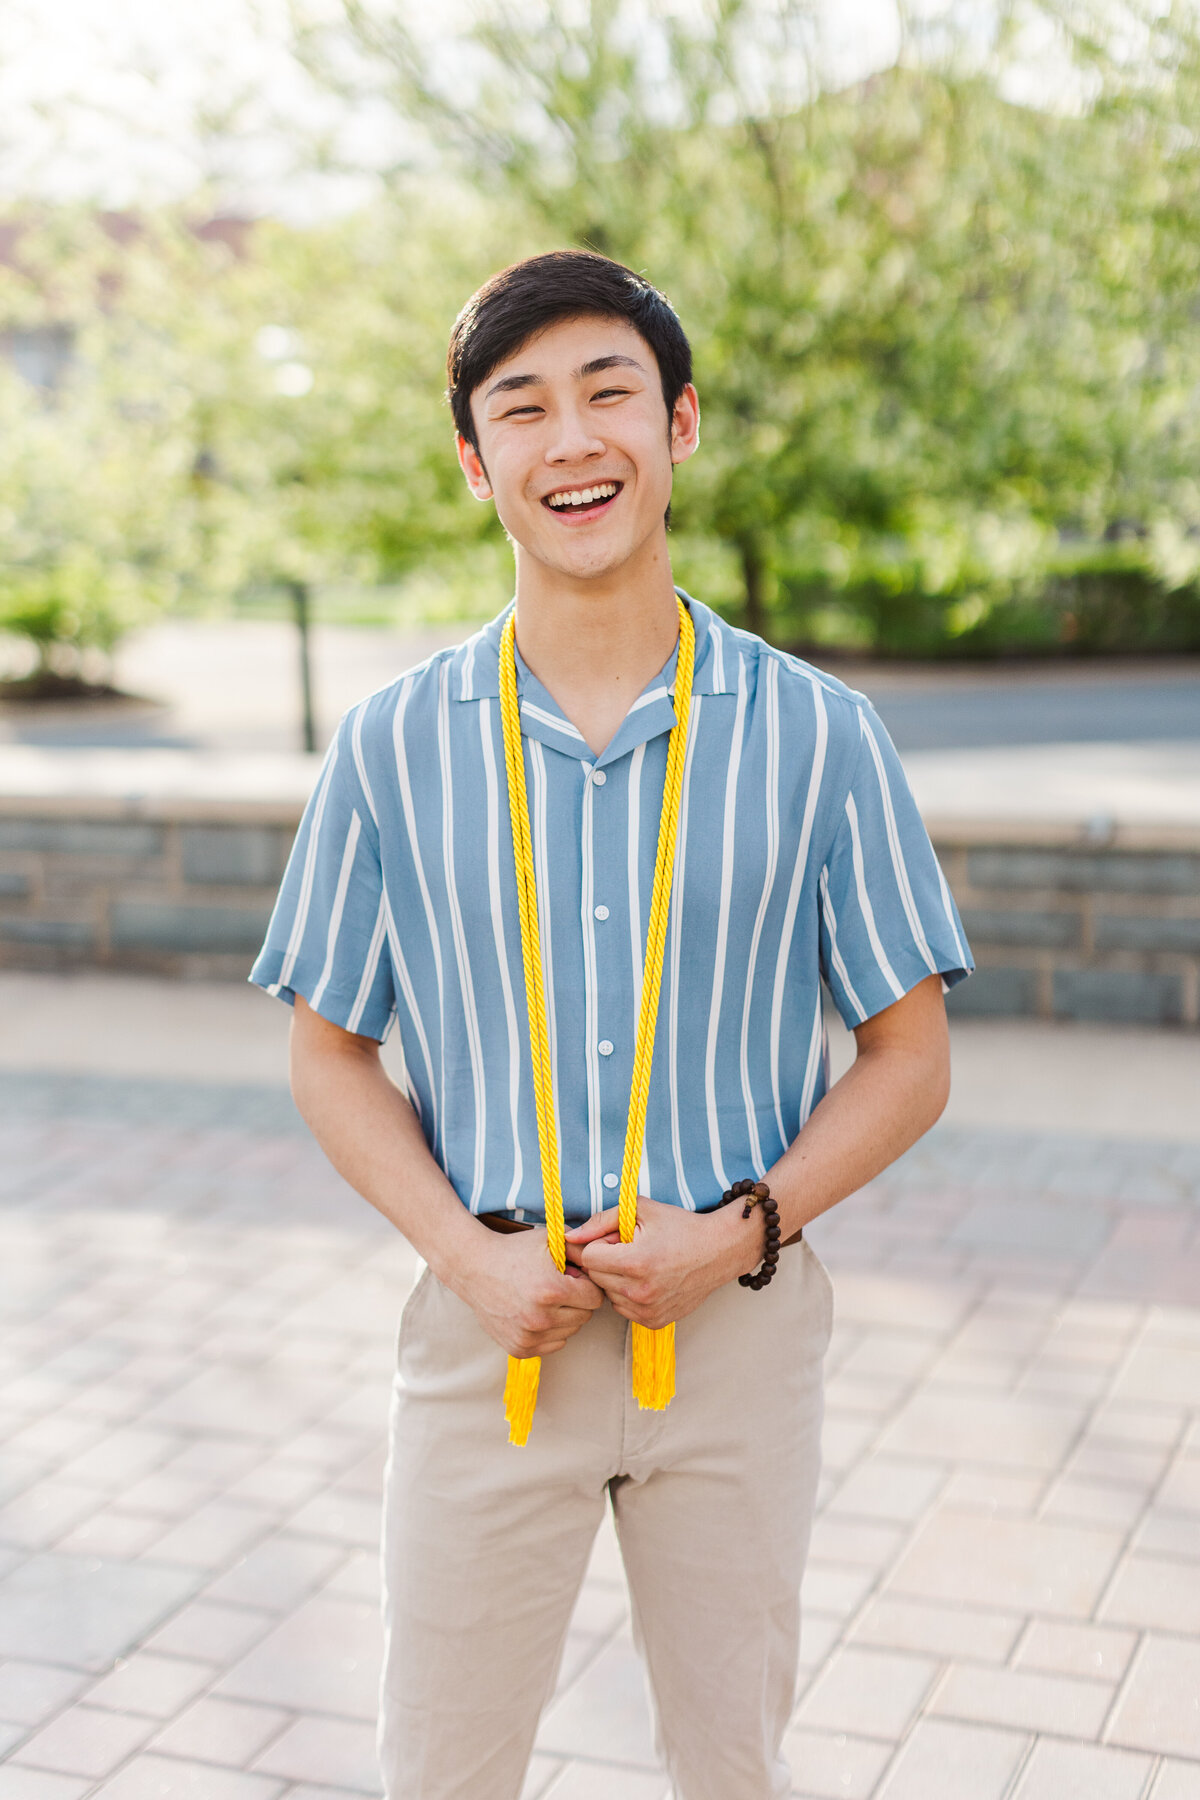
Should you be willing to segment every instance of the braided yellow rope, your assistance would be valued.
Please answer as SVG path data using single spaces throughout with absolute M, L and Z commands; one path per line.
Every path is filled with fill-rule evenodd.
M 565 1230 L 533 856 L 516 681 L 515 618 L 511 613 L 502 631 L 500 646 L 500 702 L 518 899 L 548 1244 L 558 1270 L 565 1269 Z M 636 1205 L 677 838 L 694 669 L 694 630 L 687 608 L 679 601 L 679 645 L 675 690 L 676 723 L 670 736 L 650 911 L 627 1128 L 618 1201 L 618 1224 L 621 1241 L 631 1242 L 636 1225 Z M 662 1410 L 674 1395 L 674 1324 L 655 1332 L 634 1323 L 632 1390 L 642 1408 Z M 541 1359 L 509 1357 L 504 1410 L 513 1444 L 526 1444 L 537 1399 Z

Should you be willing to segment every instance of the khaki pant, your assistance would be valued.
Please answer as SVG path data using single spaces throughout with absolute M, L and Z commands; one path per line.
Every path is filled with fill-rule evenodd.
M 538 1405 L 527 1447 L 509 1446 L 501 1401 L 507 1359 L 466 1306 L 426 1271 L 404 1308 L 384 1513 L 385 1645 L 379 1744 L 388 1800 L 517 1800 L 542 1711 L 552 1692 L 570 1618 L 605 1505 L 610 1498 L 631 1593 L 635 1639 L 646 1665 L 655 1702 L 658 1745 L 680 1800 L 777 1800 L 792 1784 L 779 1748 L 795 1698 L 800 1594 L 819 1467 L 823 1359 L 832 1324 L 832 1289 L 823 1267 L 806 1243 L 784 1251 L 774 1282 L 759 1293 L 728 1284 L 677 1327 L 677 1394 L 666 1412 L 642 1412 L 630 1395 L 630 1328 L 606 1303 L 560 1353 L 543 1360 Z

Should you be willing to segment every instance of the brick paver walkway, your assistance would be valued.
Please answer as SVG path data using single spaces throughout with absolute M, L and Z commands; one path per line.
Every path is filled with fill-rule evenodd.
M 0 1378 L 0 1800 L 341 1800 L 378 1793 L 371 1736 L 378 1649 L 375 1550 L 383 1426 L 397 1312 L 415 1269 L 411 1252 L 333 1177 L 278 1092 L 12 1075 L 0 1077 L 0 1277 L 9 1313 Z M 789 1743 L 798 1794 L 831 1800 L 1200 1800 L 1200 1148 L 942 1130 L 813 1232 L 838 1286 L 838 1323 L 830 1362 L 822 1505 L 806 1585 L 805 1678 Z M 600 1539 L 528 1786 L 527 1800 L 662 1800 L 615 1544 Z

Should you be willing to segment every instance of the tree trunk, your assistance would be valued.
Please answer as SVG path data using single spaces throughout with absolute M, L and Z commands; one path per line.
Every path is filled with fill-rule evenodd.
M 291 580 L 287 584 L 292 600 L 294 620 L 297 628 L 301 689 L 301 737 L 304 750 L 312 754 L 317 748 L 312 676 L 310 636 L 310 591 L 307 583 L 299 580 Z
M 751 539 L 740 540 L 739 546 L 744 586 L 744 621 L 746 629 L 759 636 L 765 636 L 764 566 L 757 546 Z

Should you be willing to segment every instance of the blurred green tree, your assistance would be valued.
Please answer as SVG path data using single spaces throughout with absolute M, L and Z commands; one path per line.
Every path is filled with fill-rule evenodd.
M 1179 588 L 1161 641 L 1200 641 L 1190 547 L 1200 522 L 1195 482 L 1198 358 L 1194 313 L 1197 206 L 1195 132 L 1180 130 L 1196 85 L 1189 19 L 1163 17 L 1132 59 L 1128 34 L 1115 49 L 1081 8 L 1036 7 L 1021 20 L 998 8 L 982 42 L 980 19 L 944 15 L 935 43 L 909 36 L 893 69 L 839 90 L 822 63 L 817 11 L 804 0 L 718 0 L 703 10 L 648 3 L 478 0 L 454 56 L 392 5 L 345 0 L 340 28 L 310 22 L 299 37 L 309 64 L 390 101 L 474 190 L 520 213 L 537 244 L 586 243 L 645 269 L 673 295 L 693 335 L 706 418 L 705 450 L 678 484 L 676 560 L 759 629 L 893 647 L 1004 647 L 1010 637 L 1089 642 L 1088 611 L 1076 591 L 1082 562 L 1092 591 L 1111 586 L 1116 607 L 1093 606 L 1096 643 L 1128 624 L 1130 591 Z M 1011 94 L 1033 16 L 1070 105 L 1018 104 Z M 1034 621 L 1036 594 L 1056 595 Z
M 108 655 L 123 631 L 175 595 L 182 545 L 172 497 L 179 480 L 180 454 L 169 406 L 146 389 L 144 368 L 128 363 L 129 343 L 111 308 L 111 237 L 81 213 L 25 216 L 10 227 L 10 251 L 0 271 L 0 396 L 0 627 L 30 640 L 37 658 L 24 686 L 33 695 L 104 683 Z
M 27 638 L 38 654 L 27 692 L 66 691 L 104 673 L 104 658 L 125 630 L 167 603 L 195 610 L 225 608 L 247 592 L 400 579 L 451 554 L 469 570 L 476 548 L 498 564 L 502 535 L 487 511 L 463 500 L 442 392 L 447 310 L 479 280 L 480 257 L 500 257 L 496 223 L 471 220 L 469 198 L 414 190 L 404 205 L 299 231 L 273 222 L 222 221 L 162 212 L 118 219 L 56 209 L 13 222 L 11 254 L 0 265 L 0 400 L 0 627 Z M 451 204 L 462 214 L 462 256 L 448 254 L 438 235 Z

